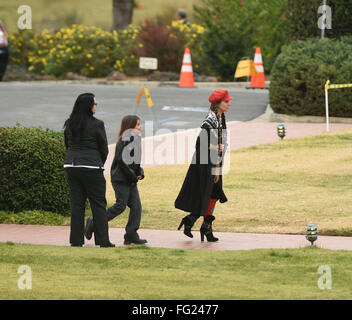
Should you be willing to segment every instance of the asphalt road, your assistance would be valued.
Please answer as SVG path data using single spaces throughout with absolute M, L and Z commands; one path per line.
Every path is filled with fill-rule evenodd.
M 13 126 L 19 123 L 24 126 L 31 127 L 39 126 L 55 130 L 60 130 L 71 112 L 76 97 L 82 92 L 91 92 L 95 94 L 98 104 L 96 117 L 104 121 L 107 133 L 109 144 L 114 143 L 116 139 L 122 117 L 127 114 L 136 114 L 141 117 L 144 135 L 160 134 L 199 127 L 209 108 L 208 97 L 214 89 L 166 87 L 154 87 L 148 88 L 154 105 L 152 108 L 148 107 L 144 93 L 139 104 L 136 109 L 135 101 L 140 87 L 129 86 L 94 84 L 41 83 L 0 82 L 1 113 L 0 126 Z M 229 94 L 234 98 L 231 103 L 231 107 L 227 115 L 227 121 L 246 121 L 251 120 L 263 114 L 269 101 L 268 90 L 229 89 Z

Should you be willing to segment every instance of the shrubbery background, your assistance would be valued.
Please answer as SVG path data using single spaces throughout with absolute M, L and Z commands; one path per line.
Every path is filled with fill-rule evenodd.
M 277 59 L 275 63 L 271 74 L 270 93 L 270 103 L 273 110 L 278 113 L 298 115 L 306 115 L 325 116 L 325 100 L 324 87 L 328 78 L 332 84 L 351 82 L 352 78 L 352 62 L 351 58 L 352 46 L 352 36 L 346 36 L 339 39 L 311 39 L 304 41 L 296 41 L 282 48 L 282 52 Z M 349 87 L 344 89 L 329 90 L 329 115 L 337 117 L 352 117 L 352 91 Z
M 201 6 L 195 6 L 195 14 L 198 22 L 203 26 L 205 31 L 201 40 L 203 56 L 203 61 L 210 65 L 213 72 L 223 80 L 233 81 L 234 73 L 238 62 L 241 58 L 246 57 L 253 59 L 256 46 L 260 46 L 261 48 L 265 71 L 269 73 L 274 62 L 281 49 L 281 46 L 287 43 L 289 39 L 286 36 L 286 30 L 287 22 L 285 17 L 285 13 L 287 9 L 286 1 L 278 0 L 254 0 L 244 1 L 236 0 L 232 1 L 224 0 L 203 0 Z
M 285 35 L 286 27 L 286 21 L 284 15 L 286 8 L 286 1 L 276 0 L 250 0 L 246 1 L 236 0 L 202 0 L 201 5 L 195 6 L 195 23 L 182 24 L 178 21 L 171 21 L 168 13 L 146 20 L 138 26 L 130 25 L 127 29 L 120 31 L 109 31 L 96 27 L 76 24 L 58 29 L 51 30 L 45 29 L 40 32 L 29 30 L 20 31 L 8 35 L 9 45 L 11 49 L 11 64 L 24 65 L 30 73 L 45 75 L 52 75 L 59 78 L 65 78 L 66 74 L 70 72 L 89 77 L 105 77 L 115 70 L 132 76 L 139 75 L 144 72 L 138 68 L 138 61 L 140 56 L 154 57 L 158 59 L 159 65 L 158 71 L 167 72 L 180 72 L 185 47 L 190 47 L 194 72 L 210 76 L 215 76 L 222 80 L 233 81 L 233 77 L 238 61 L 243 57 L 254 57 L 255 46 L 261 46 L 265 70 L 268 74 L 276 57 L 279 53 L 281 46 L 287 42 Z
M 37 35 L 33 30 L 26 30 L 20 31 L 8 37 L 9 45 L 11 49 L 11 62 L 25 65 L 29 71 L 39 74 L 53 75 L 57 77 L 63 77 L 69 72 L 75 73 L 89 77 L 100 77 L 105 76 L 114 70 L 127 73 L 132 72 L 137 65 L 138 60 L 134 52 L 134 42 L 139 32 L 139 28 L 130 27 L 118 33 L 116 31 L 108 32 L 96 27 L 90 27 L 78 25 L 74 25 L 70 28 L 62 28 L 57 31 L 44 30 Z
M 18 126 L 16 127 L 0 127 L 0 210 L 17 212 L 27 210 L 43 210 L 68 215 L 70 211 L 69 193 L 64 171 L 63 166 L 66 149 L 65 151 L 63 132 L 56 132 L 48 129 L 44 130 L 41 128 L 27 128 Z
M 115 70 L 130 75 L 135 75 L 141 72 L 138 68 L 139 56 L 158 57 L 159 71 L 171 71 L 180 72 L 184 50 L 186 46 L 195 51 L 193 58 L 195 72 L 202 67 L 196 52 L 201 51 L 198 40 L 204 30 L 201 26 L 193 24 L 185 25 L 175 22 L 170 25 L 165 25 L 161 22 L 156 22 L 152 20 L 148 20 L 139 27 L 130 26 L 119 32 L 115 31 L 109 32 L 96 27 L 90 27 L 79 25 L 74 25 L 69 28 L 62 28 L 57 31 L 44 30 L 38 34 L 31 30 L 24 30 L 8 36 L 9 44 L 11 51 L 11 63 L 23 65 L 31 72 L 64 78 L 69 71 L 88 77 L 102 77 L 106 76 Z

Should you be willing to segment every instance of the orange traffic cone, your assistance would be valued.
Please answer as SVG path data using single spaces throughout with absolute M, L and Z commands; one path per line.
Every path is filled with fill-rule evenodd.
M 250 88 L 265 88 L 265 79 L 264 70 L 260 47 L 257 47 L 256 50 L 254 60 L 254 64 L 258 74 L 256 76 L 252 76 L 251 79 Z
M 192 65 L 190 51 L 189 47 L 185 49 L 181 71 L 179 83 L 179 87 L 194 87 L 194 81 Z

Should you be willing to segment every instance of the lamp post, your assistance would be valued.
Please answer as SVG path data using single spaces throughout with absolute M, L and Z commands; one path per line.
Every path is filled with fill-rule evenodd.
M 277 127 L 277 133 L 281 140 L 285 137 L 286 133 L 285 126 L 284 124 L 279 124 Z
M 306 239 L 311 242 L 310 248 L 314 246 L 314 241 L 316 241 L 318 237 L 318 229 L 316 225 L 314 224 L 308 224 L 306 227 Z

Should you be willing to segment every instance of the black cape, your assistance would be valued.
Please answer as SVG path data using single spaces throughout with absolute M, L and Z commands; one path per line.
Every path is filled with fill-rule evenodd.
M 219 180 L 215 185 L 214 180 L 214 171 L 217 162 L 222 166 L 222 161 L 226 151 L 226 130 L 222 130 L 222 140 L 225 147 L 220 159 L 216 150 L 209 150 L 209 145 L 218 146 L 218 129 L 216 128 L 216 124 L 209 121 L 204 121 L 201 127 L 202 129 L 197 138 L 196 149 L 181 189 L 175 201 L 175 208 L 188 212 L 194 213 L 198 215 L 204 215 L 208 207 L 210 198 L 214 198 L 219 200 L 222 203 L 228 201 L 222 187 L 222 174 L 219 175 Z M 225 118 L 222 116 L 222 129 L 226 129 Z

